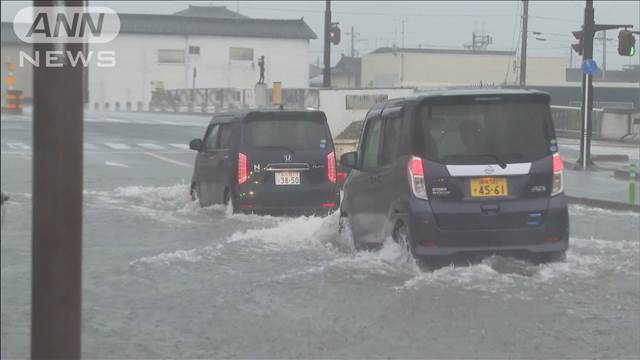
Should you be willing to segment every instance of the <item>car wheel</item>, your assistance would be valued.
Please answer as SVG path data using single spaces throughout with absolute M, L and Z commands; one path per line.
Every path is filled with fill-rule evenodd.
M 196 183 L 195 187 L 195 191 L 200 207 L 206 207 L 210 205 L 212 204 L 206 202 L 203 195 L 202 190 L 200 186 L 200 183 Z
M 235 201 L 231 195 L 229 190 L 227 189 L 224 194 L 223 198 L 223 202 L 226 207 L 226 209 L 227 213 L 232 214 L 238 213 L 237 212 L 237 210 Z
M 408 254 L 414 255 L 414 247 L 412 239 L 411 239 L 409 230 L 407 225 L 403 221 L 399 221 L 395 224 L 392 236 L 393 240 L 407 250 Z
M 339 218 L 338 227 L 338 231 L 340 238 L 340 244 L 348 247 L 351 252 L 360 250 L 358 243 L 353 235 L 349 219 L 345 214 L 341 214 Z

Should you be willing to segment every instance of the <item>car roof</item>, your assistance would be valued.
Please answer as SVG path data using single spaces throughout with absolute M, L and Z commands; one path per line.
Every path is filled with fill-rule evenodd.
M 545 92 L 532 89 L 511 89 L 489 88 L 485 88 L 481 89 L 458 89 L 436 90 L 422 91 L 406 97 L 400 98 L 395 98 L 387 100 L 386 103 L 397 102 L 421 102 L 425 100 L 433 98 L 452 97 L 467 96 L 471 97 L 482 96 L 498 96 L 525 95 L 542 96 L 549 97 L 549 94 Z
M 226 111 L 214 114 L 211 121 L 213 123 L 226 123 L 230 122 L 239 121 L 245 118 L 251 114 L 260 114 L 289 113 L 325 113 L 322 111 L 317 109 L 309 108 L 287 108 L 283 109 L 277 108 L 262 108 L 258 109 L 247 109 Z

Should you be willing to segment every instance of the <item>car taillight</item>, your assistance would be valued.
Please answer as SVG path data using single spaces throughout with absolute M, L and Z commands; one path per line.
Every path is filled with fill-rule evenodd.
M 418 157 L 412 156 L 409 161 L 408 166 L 408 174 L 409 180 L 414 196 L 423 199 L 427 199 L 426 185 L 425 184 L 423 163 L 422 159 Z
M 553 196 L 558 194 L 563 191 L 563 168 L 564 168 L 562 159 L 558 153 L 553 153 L 553 173 L 552 188 L 551 195 Z
M 336 169 L 335 154 L 336 153 L 332 152 L 327 155 L 327 176 L 328 180 L 332 183 L 336 183 Z
M 246 155 L 242 153 L 239 153 L 238 156 L 238 184 L 242 184 L 247 181 L 248 177 L 248 160 Z

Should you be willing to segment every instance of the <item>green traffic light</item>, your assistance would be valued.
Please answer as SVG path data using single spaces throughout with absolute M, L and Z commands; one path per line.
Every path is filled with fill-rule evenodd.
M 633 47 L 630 47 L 629 52 L 629 56 L 634 56 L 636 54 L 636 50 L 635 46 L 631 46 Z

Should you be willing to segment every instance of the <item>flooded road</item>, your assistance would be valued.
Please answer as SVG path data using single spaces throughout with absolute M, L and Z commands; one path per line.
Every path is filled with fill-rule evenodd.
M 441 267 L 433 271 L 411 259 L 401 247 L 390 241 L 378 252 L 353 252 L 348 241 L 337 234 L 337 216 L 285 218 L 232 215 L 223 207 L 199 208 L 187 194 L 194 154 L 177 146 L 201 134 L 202 128 L 124 124 L 115 126 L 89 114 L 85 130 L 85 180 L 83 240 L 83 327 L 82 350 L 85 358 L 486 358 L 638 358 L 640 351 L 640 215 L 570 205 L 571 239 L 566 262 L 539 264 L 508 257 L 489 257 L 473 263 Z M 2 225 L 1 260 L 1 358 L 29 357 L 31 265 L 31 153 L 2 148 L 2 190 L 11 196 Z M 3 142 L 30 144 L 29 123 L 3 121 Z M 155 151 L 136 145 L 156 143 Z M 149 156 L 150 150 L 172 161 Z
M 389 240 L 378 252 L 352 252 L 346 240 L 337 235 L 337 215 L 326 217 L 278 218 L 231 214 L 222 206 L 201 209 L 189 200 L 186 183 L 167 187 L 126 186 L 110 191 L 85 191 L 84 355 L 91 358 L 224 357 L 258 358 L 303 357 L 537 357 L 602 357 L 625 358 L 639 355 L 640 314 L 640 244 L 637 238 L 638 215 L 571 206 L 572 231 L 571 247 L 565 262 L 538 265 L 521 259 L 495 256 L 467 265 L 446 266 L 432 271 L 409 257 L 402 248 Z M 28 352 L 29 284 L 29 245 L 19 242 L 17 222 L 4 223 L 2 250 L 2 357 L 26 356 Z M 13 201 L 11 218 L 27 214 L 28 196 L 16 195 Z

